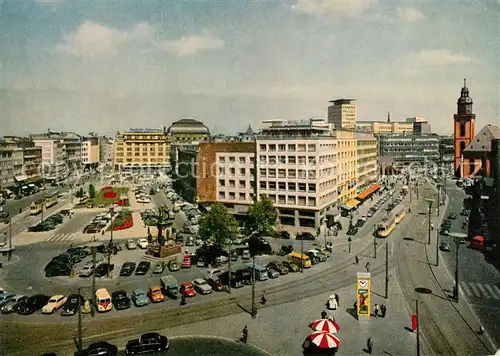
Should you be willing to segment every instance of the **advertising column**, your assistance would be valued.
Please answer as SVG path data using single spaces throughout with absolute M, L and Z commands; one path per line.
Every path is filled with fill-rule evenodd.
M 371 273 L 357 272 L 357 286 L 356 284 L 357 291 L 357 300 L 356 305 L 358 320 L 364 319 L 367 320 L 370 318 L 371 292 Z

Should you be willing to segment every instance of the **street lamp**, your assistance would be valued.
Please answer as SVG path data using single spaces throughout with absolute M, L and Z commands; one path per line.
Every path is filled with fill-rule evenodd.
M 455 239 L 456 250 L 455 253 L 455 285 L 453 291 L 453 295 L 456 302 L 458 303 L 459 299 L 459 267 L 458 263 L 459 255 L 459 248 L 461 239 L 467 238 L 467 234 L 461 233 L 450 233 L 447 235 Z
M 437 215 L 439 218 L 440 214 L 441 198 L 441 186 L 442 186 L 439 182 L 437 185 L 437 205 L 438 203 L 437 211 Z
M 96 256 L 97 248 L 103 245 L 103 243 L 99 241 L 92 241 L 89 245 L 92 255 L 93 274 L 92 275 L 92 303 L 91 310 L 92 316 L 95 316 L 95 308 L 96 302 L 95 298 L 96 286 L 95 278 L 96 260 Z
M 431 242 L 431 217 L 432 207 L 434 200 L 432 199 L 426 199 L 426 200 L 428 204 L 428 244 L 432 243 Z
M 110 265 L 111 267 L 111 256 L 113 244 L 113 240 L 114 220 L 114 207 L 110 207 L 109 210 L 109 212 L 111 216 L 111 226 L 110 239 L 108 249 L 108 259 L 107 274 L 107 278 L 110 278 L 111 270 Z

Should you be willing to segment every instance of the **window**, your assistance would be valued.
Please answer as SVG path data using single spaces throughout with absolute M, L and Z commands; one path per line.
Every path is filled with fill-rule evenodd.
M 316 157 L 314 156 L 309 156 L 308 159 L 308 163 L 311 164 L 316 164 Z
M 279 169 L 278 172 L 278 178 L 286 178 L 286 169 Z
M 267 149 L 266 150 L 266 145 L 265 144 L 261 144 L 260 147 L 260 151 L 264 151 L 264 153 Z
M 254 156 L 250 156 L 249 159 L 250 164 L 254 164 L 255 160 L 254 161 Z
M 295 191 L 296 189 L 296 184 L 294 183 L 288 183 L 288 191 Z
M 306 162 L 306 157 L 304 156 L 299 156 L 298 159 L 298 163 L 301 164 L 305 164 Z
M 306 150 L 306 145 L 304 144 L 299 144 L 297 150 L 299 152 L 305 152 Z
M 250 175 L 253 177 L 255 174 L 255 169 L 254 168 L 250 168 Z
M 239 174 L 243 176 L 247 175 L 246 174 L 246 169 L 244 168 L 240 168 L 239 170 Z
M 308 206 L 316 206 L 316 199 L 311 197 L 309 197 L 308 200 Z
M 289 156 L 288 159 L 288 163 L 291 164 L 296 164 L 296 157 L 294 156 Z
M 235 180 L 229 180 L 229 187 L 231 188 L 235 188 Z
M 219 200 L 225 200 L 226 196 L 225 198 L 225 192 L 219 192 Z
M 229 157 L 229 162 L 231 163 L 235 163 L 235 157 Z
M 267 176 L 266 171 L 266 169 L 265 168 L 261 168 L 260 171 L 260 173 L 259 171 L 261 177 L 265 177 Z
M 289 169 L 288 172 L 288 177 L 291 178 L 296 178 L 296 170 L 294 169 Z
M 269 177 L 271 178 L 275 178 L 276 176 L 276 169 L 269 169 Z
M 266 164 L 267 160 L 265 155 L 261 155 L 259 158 L 260 163 L 262 164 Z
M 260 189 L 267 190 L 267 182 L 265 181 L 261 181 L 260 184 Z
M 306 206 L 306 198 L 304 197 L 298 197 L 298 204 L 296 205 L 302 206 Z
M 308 191 L 312 193 L 315 193 L 316 191 L 316 184 L 308 184 Z
M 269 164 L 276 164 L 276 156 L 269 156 Z
M 233 167 L 230 168 L 230 173 L 231 175 L 235 175 L 235 168 Z
M 246 200 L 246 194 L 244 193 L 239 193 L 239 200 Z
M 296 197 L 294 196 L 288 196 L 288 204 L 291 205 L 296 205 Z
M 288 152 L 295 152 L 296 150 L 296 145 L 294 144 L 289 144 L 288 147 Z
M 219 173 L 220 175 L 224 175 L 225 173 L 225 167 L 219 167 Z
M 223 156 L 219 157 L 219 163 L 225 163 L 225 158 L 226 157 Z
M 298 178 L 301 179 L 306 179 L 306 171 L 302 169 L 299 169 L 298 172 Z
M 279 182 L 278 187 L 280 191 L 286 191 L 286 183 L 284 182 Z
M 239 180 L 239 188 L 245 188 L 246 184 L 246 181 L 244 180 Z
M 306 192 L 306 184 L 304 183 L 299 183 L 298 186 L 298 191 L 301 192 Z
M 460 134 L 459 132 L 460 137 L 465 137 L 466 135 L 466 128 L 465 123 L 460 123 Z
M 316 171 L 314 170 L 308 170 L 308 178 L 311 179 L 315 179 L 316 177 Z
M 219 186 L 221 187 L 225 187 L 225 180 L 221 179 L 219 179 Z
M 279 163 L 282 164 L 286 164 L 286 156 L 279 156 L 278 159 Z
M 234 192 L 230 192 L 229 195 L 229 200 L 235 200 L 235 193 Z
M 282 144 L 279 144 L 278 147 L 278 151 L 281 152 L 282 152 L 286 151 L 286 145 Z
M 315 152 L 316 150 L 316 145 L 314 144 L 308 144 L 308 151 L 311 152 Z
M 245 164 L 246 162 L 246 161 L 245 157 L 239 157 L 239 163 L 241 164 Z
M 274 203 L 276 203 L 276 195 L 270 195 L 268 196 L 270 200 Z
M 274 144 L 270 144 L 269 147 L 269 151 L 271 152 L 275 152 L 276 150 L 276 145 Z
M 268 183 L 269 187 L 269 190 L 276 190 L 276 182 L 270 182 Z
M 279 195 L 278 198 L 278 204 L 286 204 L 286 196 L 284 195 Z

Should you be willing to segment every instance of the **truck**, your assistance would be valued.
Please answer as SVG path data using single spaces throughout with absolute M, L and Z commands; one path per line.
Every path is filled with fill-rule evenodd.
M 179 286 L 177 281 L 175 277 L 171 275 L 167 275 L 160 278 L 162 287 L 165 292 L 165 294 L 171 298 L 176 299 L 180 298 L 179 297 Z

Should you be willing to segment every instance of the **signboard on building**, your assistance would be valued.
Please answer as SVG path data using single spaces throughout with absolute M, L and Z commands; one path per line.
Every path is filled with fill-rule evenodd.
M 163 130 L 161 129 L 142 128 L 141 128 L 133 128 L 129 129 L 129 132 L 134 133 L 148 133 L 159 132 L 163 132 Z
M 371 273 L 366 273 L 358 272 L 357 275 L 357 286 L 356 284 L 357 291 L 356 296 L 357 294 L 357 311 L 358 319 L 365 318 L 367 319 L 370 318 L 371 290 Z

